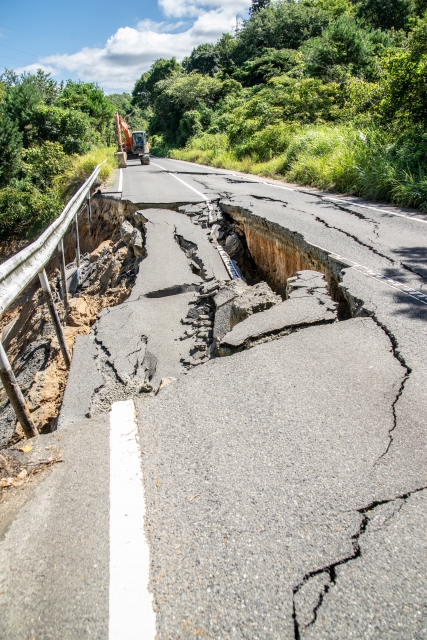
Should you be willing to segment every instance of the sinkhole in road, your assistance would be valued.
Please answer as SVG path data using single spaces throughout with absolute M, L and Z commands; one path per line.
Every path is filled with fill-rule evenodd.
M 264 280 L 275 293 L 286 299 L 288 279 L 295 276 L 299 271 L 312 270 L 323 274 L 327 282 L 329 295 L 338 305 L 338 320 L 344 320 L 352 317 L 351 305 L 339 283 L 339 270 L 333 271 L 326 253 L 305 241 L 301 235 L 289 230 L 284 226 L 273 223 L 242 207 L 219 201 L 219 206 L 222 213 L 223 222 L 219 224 L 218 239 L 232 259 L 236 262 L 249 285 L 253 285 Z

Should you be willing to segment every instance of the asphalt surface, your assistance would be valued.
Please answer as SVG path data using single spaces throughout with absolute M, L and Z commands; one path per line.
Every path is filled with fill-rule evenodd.
M 426 415 L 427 214 L 411 211 L 178 161 L 154 158 L 148 167 L 131 160 L 106 190 L 121 191 L 121 199 L 140 205 L 147 222 L 147 251 L 129 301 L 102 313 L 90 335 L 77 341 L 56 437 L 60 439 L 64 459 L 34 491 L 0 540 L 0 638 L 108 638 L 108 571 L 109 464 L 107 412 L 113 402 L 134 397 L 137 409 L 146 504 L 145 530 L 150 550 L 149 588 L 156 614 L 157 638 L 401 638 L 427 638 L 426 470 L 427 466 Z M 187 372 L 181 363 L 192 343 L 179 340 L 183 319 L 194 301 L 193 287 L 201 282 L 175 238 L 179 236 L 196 246 L 208 277 L 227 280 L 227 273 L 205 231 L 182 214 L 168 209 L 209 199 L 240 221 L 250 247 L 259 248 L 261 236 L 295 248 L 302 263 L 309 261 L 339 280 L 353 318 L 335 322 L 335 306 L 296 297 L 238 323 L 224 342 L 242 352 L 211 360 Z M 154 388 L 166 377 L 176 378 L 155 396 L 140 391 L 149 371 Z M 260 252 L 256 263 L 260 271 L 271 272 L 274 258 Z

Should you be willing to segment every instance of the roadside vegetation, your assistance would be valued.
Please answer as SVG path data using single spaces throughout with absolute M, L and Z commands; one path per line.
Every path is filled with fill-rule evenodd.
M 70 81 L 60 84 L 43 72 L 19 75 L 6 70 L 0 77 L 0 239 L 32 239 L 60 213 L 67 199 L 102 160 L 108 159 L 101 176 L 106 179 L 114 167 L 115 137 L 113 115 L 116 110 L 126 118 L 132 130 L 148 130 L 154 154 L 289 180 L 330 190 L 427 209 L 427 0 L 253 0 L 248 19 L 240 24 L 234 35 L 224 34 L 217 43 L 198 45 L 184 61 L 158 59 L 137 81 L 132 92 L 107 96 L 96 84 Z
M 93 84 L 76 82 L 58 83 L 40 70 L 35 74 L 26 74 L 18 76 L 12 71 L 6 71 L 0 78 L 0 239 L 30 239 L 41 232 L 61 211 L 66 201 L 91 173 L 97 164 L 108 159 L 100 177 L 107 178 L 114 168 L 114 134 L 113 123 L 114 105 L 109 101 L 100 88 Z
M 132 104 L 147 120 L 153 152 L 160 155 L 285 179 L 326 189 L 427 209 L 427 0 L 299 0 L 254 0 L 249 17 L 234 35 L 224 34 L 216 44 L 199 45 L 180 65 L 176 60 L 158 60 L 134 85 Z

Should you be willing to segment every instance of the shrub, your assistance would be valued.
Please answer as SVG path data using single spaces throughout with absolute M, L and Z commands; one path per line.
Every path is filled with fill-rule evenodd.
M 55 218 L 60 212 L 62 208 L 62 200 L 57 190 L 49 190 L 43 192 L 34 187 L 24 187 L 22 189 L 11 186 L 6 187 L 0 190 L 0 237 L 4 238 L 9 235 L 20 236 L 31 236 Z
M 24 150 L 23 157 L 24 162 L 23 169 L 27 178 L 40 189 L 45 189 L 53 186 L 54 178 L 63 173 L 68 169 L 71 164 L 71 159 L 64 151 L 60 143 L 56 142 L 47 141 L 40 145 Z

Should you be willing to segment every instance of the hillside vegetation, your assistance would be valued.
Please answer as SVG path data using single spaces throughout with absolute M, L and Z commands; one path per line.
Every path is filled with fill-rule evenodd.
M 33 237 L 58 215 L 69 197 L 91 173 L 96 165 L 104 159 L 108 161 L 102 170 L 102 177 L 107 177 L 115 165 L 114 160 L 115 147 L 109 148 L 114 140 L 113 118 L 114 106 L 106 97 L 101 89 L 93 84 L 76 82 L 58 83 L 40 70 L 35 74 L 25 74 L 18 76 L 12 71 L 6 71 L 0 78 L 0 239 Z
M 101 177 L 107 177 L 114 167 L 115 136 L 113 116 L 116 109 L 127 119 L 132 129 L 148 129 L 153 153 L 268 176 L 276 176 L 307 185 L 427 209 L 427 0 L 253 0 L 250 14 L 234 35 L 224 34 L 217 43 L 198 45 L 184 61 L 158 59 L 137 81 L 132 92 L 107 96 L 97 84 L 70 81 L 60 84 L 43 72 L 19 75 L 7 70 L 0 77 L 0 240 L 32 238 L 60 213 L 65 202 L 101 160 L 108 159 Z
M 278 176 L 301 183 L 427 209 L 427 33 L 426 0 L 277 0 L 254 0 L 249 18 L 234 36 L 225 33 L 217 43 L 200 45 L 180 64 L 175 60 L 158 60 L 135 84 L 132 103 L 147 120 L 154 153 L 226 168 L 234 168 L 263 175 Z

